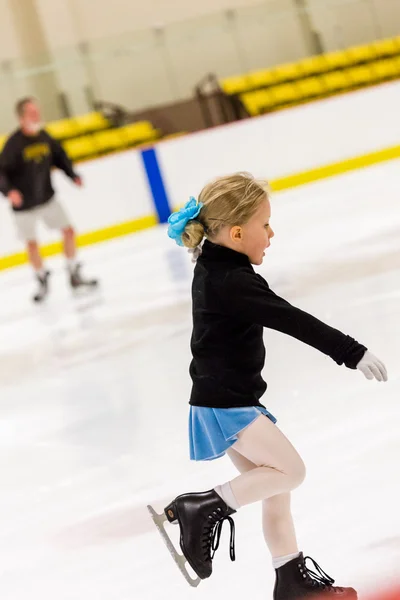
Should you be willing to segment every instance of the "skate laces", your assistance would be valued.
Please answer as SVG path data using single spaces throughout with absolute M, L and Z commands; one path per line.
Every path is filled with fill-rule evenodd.
M 205 542 L 203 546 L 207 554 L 212 561 L 216 552 L 219 548 L 223 525 L 224 521 L 228 521 L 230 525 L 230 557 L 232 561 L 235 561 L 235 524 L 233 519 L 229 516 L 221 517 L 221 509 L 212 512 L 209 516 L 209 525 L 205 528 L 203 541 Z
M 315 560 L 308 556 L 304 558 L 303 565 L 305 569 L 303 576 L 309 580 L 307 581 L 312 582 L 314 587 L 332 587 L 335 582 L 318 564 Z M 316 572 L 308 568 L 306 564 L 307 559 L 312 562 Z M 300 570 L 302 573 L 303 571 L 301 568 Z

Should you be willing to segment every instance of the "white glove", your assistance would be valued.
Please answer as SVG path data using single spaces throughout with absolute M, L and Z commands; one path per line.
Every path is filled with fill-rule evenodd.
M 368 380 L 373 380 L 374 378 L 379 381 L 387 381 L 388 379 L 387 371 L 385 365 L 376 357 L 372 353 L 367 350 L 363 357 L 357 365 L 357 369 L 361 371 Z

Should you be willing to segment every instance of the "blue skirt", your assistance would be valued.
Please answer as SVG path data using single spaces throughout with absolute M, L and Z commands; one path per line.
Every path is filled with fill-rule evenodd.
M 190 459 L 197 461 L 213 460 L 224 455 L 227 449 L 233 445 L 237 440 L 238 433 L 248 426 L 262 414 L 269 418 L 275 424 L 277 419 L 263 407 L 247 407 L 222 409 L 194 406 L 190 406 L 189 421 L 189 429 Z

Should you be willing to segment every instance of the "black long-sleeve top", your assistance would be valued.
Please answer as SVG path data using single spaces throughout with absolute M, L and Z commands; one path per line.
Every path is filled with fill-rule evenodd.
M 289 335 L 315 348 L 330 357 L 339 364 L 355 369 L 367 349 L 353 339 L 294 306 L 274 293 L 262 276 L 256 274 L 247 256 L 222 246 L 206 241 L 195 268 L 192 289 L 193 311 L 193 329 L 191 344 L 193 358 L 190 368 L 190 373 L 193 383 L 190 404 L 216 408 L 228 408 L 260 405 L 259 400 L 268 387 L 261 375 L 265 360 L 265 348 L 263 340 L 263 327 L 270 328 Z
M 21 207 L 13 207 L 13 211 L 25 211 L 46 203 L 54 197 L 54 190 L 51 181 L 51 170 L 53 166 L 62 170 L 72 179 L 77 177 L 72 164 L 61 145 L 44 130 L 40 131 L 37 136 L 26 136 L 19 128 L 7 140 L 0 157 L 0 191 L 6 196 L 10 190 L 16 189 L 23 195 L 23 203 Z

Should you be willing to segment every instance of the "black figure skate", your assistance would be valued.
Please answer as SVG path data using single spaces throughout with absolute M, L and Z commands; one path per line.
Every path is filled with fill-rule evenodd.
M 33 297 L 33 301 L 36 303 L 40 303 L 47 297 L 49 290 L 48 280 L 51 272 L 46 271 L 41 275 L 36 274 L 36 278 L 39 284 L 39 288 L 37 292 Z
M 312 598 L 325 600 L 329 599 L 344 600 L 357 600 L 357 592 L 352 588 L 333 587 L 334 580 L 324 572 L 314 560 L 309 557 L 304 558 L 302 552 L 299 557 L 293 560 L 276 570 L 276 579 L 273 600 L 307 600 Z M 316 571 L 310 570 L 306 565 L 307 560 L 311 561 Z
M 150 505 L 148 508 L 153 520 L 178 567 L 189 584 L 193 587 L 197 587 L 202 579 L 208 578 L 212 573 L 212 560 L 219 545 L 223 522 L 228 519 L 231 527 L 230 552 L 231 561 L 235 561 L 235 529 L 234 522 L 230 515 L 236 512 L 228 506 L 214 490 L 205 492 L 185 494 L 177 497 L 171 504 L 164 509 L 164 513 L 159 516 Z M 178 553 L 164 528 L 165 521 L 175 524 L 179 524 L 180 530 L 180 546 L 184 556 Z M 197 580 L 192 578 L 186 568 L 186 560 L 198 576 Z
M 84 287 L 88 288 L 94 288 L 98 286 L 98 280 L 94 279 L 87 279 L 82 277 L 81 270 L 81 265 L 77 264 L 74 269 L 70 273 L 70 284 L 73 289 L 76 289 Z

